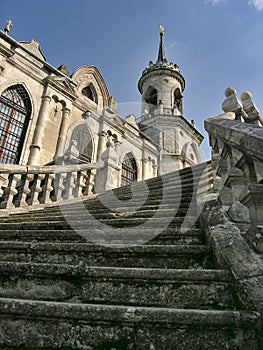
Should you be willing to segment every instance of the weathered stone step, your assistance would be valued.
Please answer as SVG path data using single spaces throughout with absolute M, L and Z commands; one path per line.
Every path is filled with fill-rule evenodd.
M 80 230 L 76 232 L 73 229 L 69 230 L 50 230 L 46 229 L 38 230 L 31 229 L 23 230 L 5 230 L 1 229 L 0 234 L 0 240 L 7 241 L 11 240 L 18 241 L 32 241 L 66 242 L 86 242 L 87 240 L 85 237 L 86 231 L 83 232 Z M 183 233 L 172 228 L 167 227 L 165 230 L 156 237 L 151 238 L 153 239 L 147 244 L 151 244 L 151 241 L 154 241 L 154 244 L 204 244 L 204 235 L 200 233 L 200 229 L 192 229 Z M 148 230 L 151 235 L 152 229 L 142 229 L 141 232 L 142 236 L 149 233 L 145 232 Z M 107 234 L 107 230 L 105 230 L 105 234 Z M 83 233 L 83 236 L 80 234 Z
M 30 212 L 25 217 L 25 214 L 15 215 L 11 215 L 10 217 L 1 219 L 1 229 L 4 223 L 12 224 L 11 223 L 38 222 L 50 221 L 57 222 L 66 218 L 70 218 L 76 220 L 81 220 L 86 218 L 88 212 L 93 215 L 97 218 L 102 218 L 109 219 L 114 218 L 119 216 L 144 218 L 151 217 L 158 211 L 158 215 L 161 215 L 165 217 L 170 215 L 170 213 L 177 217 L 183 217 L 189 212 L 188 207 L 184 208 L 179 207 L 176 211 L 172 206 L 167 204 L 165 207 L 151 206 L 153 207 L 142 207 L 137 210 L 134 210 L 130 207 L 123 207 L 116 211 L 106 208 L 89 208 L 83 207 L 78 210 L 73 212 L 67 211 L 47 212 Z M 190 211 L 192 212 L 196 210 L 195 209 Z
M 107 246 L 84 243 L 36 243 L 12 241 L 0 241 L 0 261 L 8 261 L 65 264 L 78 264 L 82 263 L 92 266 L 108 266 L 127 267 L 170 268 L 182 269 L 193 268 L 214 268 L 214 262 L 210 250 L 207 246 L 197 245 L 176 245 L 172 246 L 160 245 L 123 245 L 119 244 Z
M 180 192 L 175 193 L 169 192 L 164 196 L 155 194 L 152 198 L 147 197 L 147 194 L 139 193 L 136 196 L 136 198 L 129 198 L 129 197 L 122 199 L 117 198 L 117 201 L 113 201 L 112 198 L 104 197 L 97 198 L 88 200 L 82 199 L 84 200 L 77 199 L 75 203 L 67 204 L 64 201 L 61 206 L 53 207 L 48 207 L 45 209 L 45 213 L 52 212 L 59 212 L 61 211 L 66 212 L 72 210 L 72 204 L 74 205 L 76 212 L 84 207 L 90 209 L 105 208 L 110 208 L 135 207 L 147 207 L 151 206 L 162 207 L 179 205 L 183 208 L 188 207 L 189 203 L 193 198 L 192 193 L 183 194 Z
M 135 183 L 131 186 L 120 187 L 112 190 L 110 193 L 112 193 L 118 198 L 121 196 L 125 196 L 129 197 L 142 193 L 145 195 L 154 195 L 155 193 L 162 194 L 165 188 L 172 192 L 180 192 L 183 190 L 187 190 L 191 191 L 199 184 L 194 182 L 193 178 L 186 179 L 188 181 L 183 181 L 174 179 L 168 182 L 166 181 L 156 181 L 153 185 L 149 185 L 146 180 L 143 187 L 142 182 Z M 104 193 L 99 195 L 99 196 L 107 197 L 109 192 Z
M 209 173 L 209 169 L 207 168 L 202 164 L 199 168 L 199 169 L 192 167 L 169 173 L 153 178 L 145 180 L 143 181 L 151 188 L 160 187 L 163 183 L 168 184 L 177 184 L 193 182 L 193 178 L 197 179 L 196 178 L 201 176 L 206 179 L 207 174 Z M 123 187 L 115 189 L 113 190 L 117 192 L 123 190 L 121 189 L 129 190 L 130 186 L 132 185 L 128 185 Z M 133 182 L 132 187 L 140 186 Z
M 184 199 L 193 197 L 195 194 L 194 189 L 191 185 L 191 187 L 169 187 L 171 188 L 166 187 L 166 190 L 158 188 L 151 191 L 141 191 L 135 192 L 135 189 L 134 191 L 134 195 L 129 192 L 127 193 L 121 190 L 118 196 L 114 196 L 120 201 L 131 200 L 131 198 L 136 199 L 140 199 L 142 198 L 149 201 L 149 202 L 153 200 L 160 200 L 163 198 L 172 199 L 178 196 L 184 197 Z M 107 200 L 109 196 L 107 193 L 103 195 L 104 201 L 108 201 Z M 98 197 L 99 201 L 100 197 Z
M 181 216 L 188 212 L 189 202 L 181 203 L 176 203 L 174 199 L 172 202 L 168 202 L 162 203 L 159 202 L 155 204 L 153 203 L 140 206 L 140 202 L 134 202 L 130 204 L 124 202 L 122 206 L 119 204 L 109 204 L 108 207 L 104 206 L 102 203 L 97 205 L 88 206 L 84 206 L 83 203 L 77 204 L 79 205 L 74 204 L 74 212 L 76 217 L 83 215 L 87 211 L 91 213 L 106 213 L 123 212 L 135 212 L 133 211 L 141 212 L 148 211 L 152 216 L 151 211 L 156 212 L 159 210 L 163 211 L 167 209 L 168 210 L 177 207 L 176 215 Z M 44 210 L 31 210 L 28 212 L 22 212 L 3 217 L 0 217 L 0 223 L 11 222 L 17 222 L 31 220 L 46 220 L 53 219 L 58 220 L 62 218 L 68 214 L 72 214 L 72 205 L 71 207 L 63 205 L 64 206 L 57 206 L 49 208 L 45 208 Z M 193 207 L 194 212 L 196 207 Z
M 41 300 L 46 300 L 88 303 L 101 303 L 106 304 L 169 307 L 180 308 L 223 309 L 232 309 L 238 307 L 231 283 L 232 279 L 230 274 L 223 270 L 185 270 L 163 269 L 134 268 L 84 267 L 65 265 L 0 262 L 0 277 L 1 284 L 0 297 Z
M 58 219 L 54 218 L 46 221 L 35 221 L 32 217 L 32 221 L 27 220 L 19 222 L 5 222 L 1 223 L 1 230 L 7 230 L 36 229 L 43 229 L 48 227 L 50 229 L 70 229 L 73 225 L 79 229 L 83 229 L 88 227 L 91 229 L 96 226 L 100 223 L 107 226 L 116 227 L 122 227 L 127 225 L 127 229 L 130 226 L 139 226 L 144 224 L 145 222 L 150 221 L 153 228 L 164 227 L 170 226 L 171 227 L 180 225 L 184 222 L 184 217 L 176 217 L 167 215 L 167 217 L 165 212 L 158 214 L 158 217 L 129 217 L 127 213 L 119 213 L 113 218 L 104 218 L 96 217 L 92 214 L 86 212 L 83 219 L 79 219 L 68 215 Z M 196 220 L 193 218 L 193 222 Z M 190 219 L 190 215 L 188 218 Z
M 258 325 L 261 317 L 256 313 L 241 311 L 201 310 L 192 310 L 165 308 L 80 304 L 11 299 L 0 298 L 0 345 L 6 349 L 10 347 L 23 347 L 27 349 L 42 349 L 47 348 L 74 349 L 78 348 L 89 349 L 114 349 L 129 350 L 151 349 L 165 350 L 169 349 L 184 350 L 210 350 L 235 349 L 246 350 L 259 349 L 256 339 Z

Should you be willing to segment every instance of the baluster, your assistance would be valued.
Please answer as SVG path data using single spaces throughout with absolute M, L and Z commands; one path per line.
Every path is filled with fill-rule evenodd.
M 63 192 L 65 189 L 64 180 L 66 179 L 67 175 L 67 173 L 57 173 L 56 176 L 55 182 L 55 186 L 56 200 L 59 201 L 63 201 Z
M 8 184 L 8 180 L 9 174 L 5 174 L 3 173 L 1 174 L 0 175 L 0 198 L 2 197 L 4 193 L 4 189 L 6 188 Z
M 65 187 L 66 192 L 65 194 L 65 198 L 70 199 L 74 198 L 74 192 L 76 185 L 77 176 L 77 172 L 70 172 L 72 173 L 68 173 L 67 176 L 66 189 Z
M 86 190 L 86 185 L 87 181 L 86 180 L 88 176 L 86 171 L 79 171 L 78 174 L 77 189 L 77 197 L 81 197 Z
M 94 169 L 90 170 L 87 174 L 88 179 L 87 180 L 87 188 L 85 194 L 86 195 L 92 194 L 93 192 L 94 185 L 94 181 L 96 173 L 96 169 Z
M 23 187 L 23 191 L 21 196 L 20 205 L 22 207 L 28 206 L 27 198 L 28 196 L 31 192 L 30 186 L 30 182 L 34 179 L 34 175 L 32 174 L 26 174 L 25 179 L 24 185 Z
M 31 198 L 30 205 L 36 205 L 40 203 L 39 198 L 38 200 L 39 195 L 42 191 L 41 182 L 45 177 L 45 174 L 36 174 L 35 176 L 34 183 L 31 189 Z
M 13 203 L 13 199 L 14 197 L 18 192 L 16 188 L 18 182 L 21 178 L 21 174 L 13 174 L 9 180 L 9 183 L 6 188 L 4 192 L 5 192 L 4 196 L 4 200 L 1 204 L 1 208 L 11 208 L 16 206 Z
M 52 185 L 53 181 L 55 178 L 55 174 L 47 174 L 45 180 L 44 184 L 42 188 L 43 194 L 41 202 L 44 203 L 48 203 L 52 202 L 51 195 L 51 193 L 53 190 L 54 189 Z

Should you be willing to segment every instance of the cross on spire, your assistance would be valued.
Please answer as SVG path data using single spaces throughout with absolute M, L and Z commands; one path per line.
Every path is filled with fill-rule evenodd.
M 160 24 L 159 23 L 160 35 L 160 41 L 159 46 L 158 57 L 157 61 L 159 62 L 166 63 L 167 61 L 166 56 L 165 58 L 165 53 L 163 41 L 163 37 L 165 30 L 165 28 Z

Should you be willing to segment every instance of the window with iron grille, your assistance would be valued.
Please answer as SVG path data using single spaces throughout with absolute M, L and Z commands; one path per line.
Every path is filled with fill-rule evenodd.
M 18 164 L 20 158 L 23 145 L 32 109 L 30 99 L 28 94 L 22 85 L 18 84 L 10 87 L 5 90 L 0 97 L 0 163 L 11 164 Z
M 137 168 L 135 160 L 132 154 L 131 153 L 127 153 L 129 154 L 126 154 L 122 163 L 122 169 L 121 182 L 121 186 L 124 186 L 136 181 L 137 179 Z

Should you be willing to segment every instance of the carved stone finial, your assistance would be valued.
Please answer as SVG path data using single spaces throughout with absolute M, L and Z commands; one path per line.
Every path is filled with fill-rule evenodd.
M 12 20 L 8 19 L 9 20 L 6 20 L 7 25 L 6 26 L 4 29 L 4 31 L 7 35 L 10 31 L 10 27 L 14 25 L 13 24 Z
M 226 98 L 222 104 L 222 108 L 225 113 L 230 112 L 234 112 L 238 109 L 243 107 L 242 106 L 238 98 L 237 99 L 236 91 L 234 88 L 230 87 L 225 90 L 225 94 Z
M 260 127 L 261 125 L 261 118 L 259 112 L 259 111 L 256 106 L 252 100 L 252 94 L 249 92 L 243 92 L 241 95 L 241 99 L 243 107 L 247 115 L 247 117 L 246 122 L 259 125 Z

